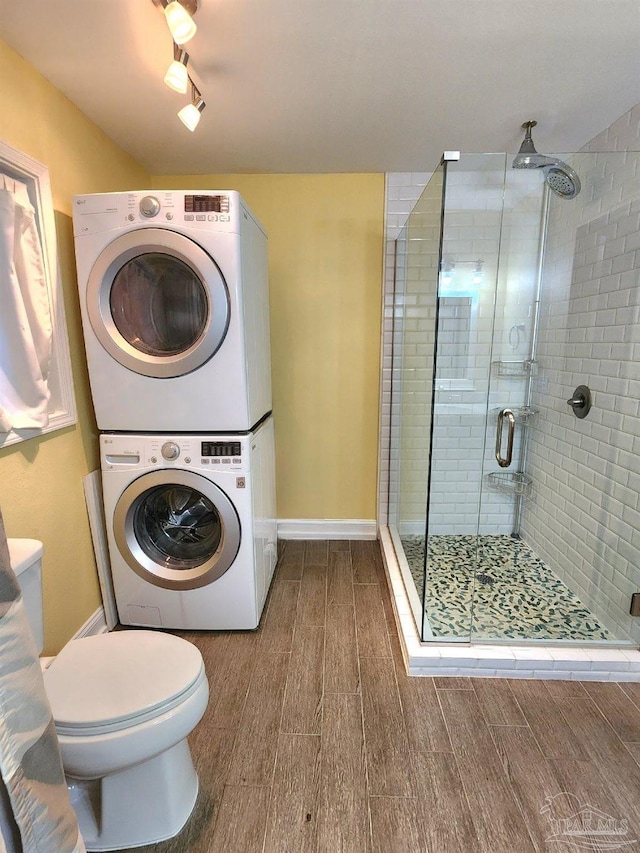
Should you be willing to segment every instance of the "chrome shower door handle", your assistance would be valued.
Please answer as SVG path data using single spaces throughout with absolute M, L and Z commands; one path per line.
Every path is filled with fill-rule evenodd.
M 515 427 L 515 417 L 513 412 L 509 409 L 504 409 L 499 412 L 497 420 L 497 428 L 495 454 L 496 460 L 501 468 L 505 468 L 510 466 L 512 461 Z M 506 457 L 502 457 L 502 448 L 503 422 L 506 417 L 508 424 L 508 431 Z

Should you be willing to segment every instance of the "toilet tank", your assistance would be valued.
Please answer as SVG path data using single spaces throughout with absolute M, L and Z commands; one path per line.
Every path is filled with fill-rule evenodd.
M 42 565 L 43 545 L 39 540 L 25 539 L 14 539 L 8 538 L 8 543 L 11 566 L 17 577 L 21 589 L 29 623 L 39 652 L 43 651 L 44 644 L 42 584 Z

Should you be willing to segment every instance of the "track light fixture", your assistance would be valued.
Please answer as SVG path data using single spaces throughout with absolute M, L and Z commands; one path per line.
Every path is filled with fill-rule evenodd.
M 441 284 L 445 287 L 449 287 L 453 281 L 455 269 L 455 263 L 451 260 L 447 258 L 443 258 L 441 269 Z
M 475 263 L 474 270 L 472 276 L 472 283 L 475 285 L 481 285 L 483 282 L 483 259 L 478 259 Z
M 443 287 L 449 288 L 454 284 L 454 280 L 456 276 L 456 266 L 461 277 L 459 277 L 456 285 L 456 289 L 464 288 L 465 290 L 469 285 L 469 278 L 473 286 L 477 287 L 483 284 L 484 280 L 484 259 L 478 259 L 474 261 L 456 260 L 454 256 L 448 255 L 444 255 L 441 260 L 440 269 L 440 282 Z M 470 272 L 463 268 L 473 267 Z
M 188 72 L 189 54 L 181 47 L 194 36 L 197 29 L 192 17 L 198 9 L 198 0 L 152 0 L 154 5 L 163 9 L 167 23 L 173 39 L 173 52 L 174 58 L 168 68 L 164 78 L 165 85 L 182 94 L 186 94 L 191 85 L 191 103 L 180 110 L 178 116 L 188 129 L 193 132 L 199 123 L 202 112 L 206 105 L 201 94 L 196 87 Z
M 191 79 L 191 95 L 192 99 L 191 103 L 184 107 L 178 112 L 178 116 L 185 126 L 192 132 L 195 130 L 199 122 L 203 111 L 206 105 L 200 93 Z
M 181 48 L 174 41 L 174 59 L 170 65 L 165 75 L 164 80 L 165 84 L 172 89 L 182 94 L 186 94 L 189 82 L 189 77 L 187 67 L 189 56 L 187 52 Z

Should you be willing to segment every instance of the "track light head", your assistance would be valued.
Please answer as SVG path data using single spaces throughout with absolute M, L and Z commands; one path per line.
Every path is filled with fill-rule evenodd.
M 178 112 L 178 116 L 190 132 L 194 132 L 200 120 L 202 113 L 206 106 L 201 94 L 191 80 L 192 99 L 191 103 L 184 107 Z
M 187 66 L 189 57 L 188 53 L 180 47 L 174 42 L 174 59 L 168 68 L 164 78 L 165 84 L 172 89 L 182 94 L 186 94 L 189 83 L 189 78 Z
M 178 112 L 178 116 L 189 131 L 194 132 L 200 120 L 201 114 L 206 105 L 202 98 L 194 103 L 187 105 Z
M 196 32 L 197 27 L 191 16 L 182 3 L 177 0 L 170 0 L 165 7 L 164 11 L 168 26 L 174 40 L 179 45 L 183 45 L 193 38 Z
M 197 28 L 193 18 L 198 8 L 198 0 L 151 0 L 155 5 L 163 8 L 168 26 L 171 32 L 173 39 L 178 45 L 182 45 L 186 43 L 195 35 Z

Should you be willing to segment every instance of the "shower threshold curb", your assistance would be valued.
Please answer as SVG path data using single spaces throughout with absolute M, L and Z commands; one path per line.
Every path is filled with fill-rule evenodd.
M 640 682 L 640 651 L 633 649 L 583 647 L 577 646 L 511 645 L 480 643 L 424 643 L 420 640 L 388 528 L 380 527 L 379 532 L 383 561 L 392 599 L 395 619 L 406 668 L 409 675 L 418 676 L 485 677 Z

